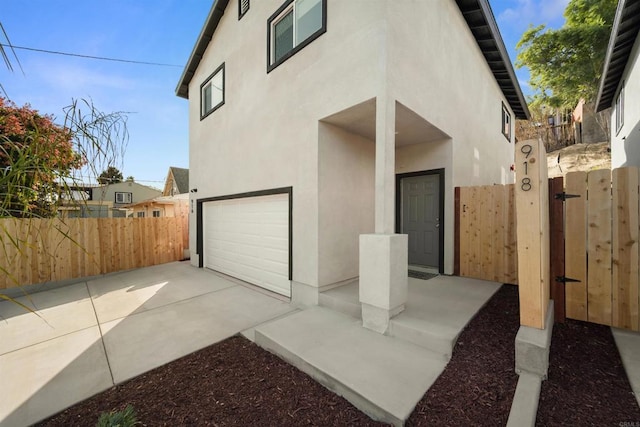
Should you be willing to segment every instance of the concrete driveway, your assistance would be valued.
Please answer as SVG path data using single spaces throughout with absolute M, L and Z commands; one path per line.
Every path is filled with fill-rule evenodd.
M 43 419 L 114 385 L 231 336 L 293 311 L 287 301 L 248 287 L 204 269 L 197 269 L 184 262 L 167 264 L 110 275 L 87 281 L 34 294 L 19 301 L 35 309 L 40 317 L 9 302 L 0 302 L 0 426 L 26 426 Z

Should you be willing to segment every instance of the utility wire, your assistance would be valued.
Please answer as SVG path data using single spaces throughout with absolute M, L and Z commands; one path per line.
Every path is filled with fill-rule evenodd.
M 184 66 L 180 65 L 161 63 L 140 61 L 96 56 L 87 55 L 56 51 L 26 47 L 0 43 L 0 46 L 5 47 L 9 47 L 13 50 L 14 49 L 26 50 L 31 51 L 59 55 L 76 57 L 88 59 L 102 60 L 107 61 L 119 62 L 136 64 L 157 66 L 174 67 L 182 68 Z
M 23 75 L 25 75 L 23 68 L 16 53 L 14 48 L 9 39 L 8 35 L 5 30 L 1 22 L 0 23 L 0 29 L 4 35 L 5 38 L 8 44 L 2 44 L 2 47 L 9 47 L 11 50 L 18 64 Z M 4 49 L 0 49 L 5 60 L 7 67 L 13 72 L 13 68 L 9 59 Z

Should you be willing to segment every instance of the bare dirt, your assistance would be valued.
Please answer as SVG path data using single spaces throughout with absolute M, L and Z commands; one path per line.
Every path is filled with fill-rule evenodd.
M 548 170 L 549 178 L 554 177 L 565 176 L 567 172 L 578 171 L 587 171 L 599 169 L 607 169 L 611 168 L 611 156 L 608 142 L 591 144 L 575 144 L 547 154 Z

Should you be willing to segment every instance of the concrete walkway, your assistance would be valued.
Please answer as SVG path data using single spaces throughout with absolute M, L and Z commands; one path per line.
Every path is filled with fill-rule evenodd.
M 287 302 L 241 285 L 207 270 L 194 268 L 187 263 L 171 263 L 107 276 L 92 280 L 33 294 L 30 299 L 20 298 L 21 302 L 37 310 L 39 317 L 10 302 L 0 302 L 0 426 L 26 426 L 43 419 L 114 385 L 262 323 L 294 311 Z
M 357 281 L 326 292 L 320 297 L 321 307 L 314 307 L 255 328 L 255 343 L 279 355 L 330 389 L 343 396 L 361 410 L 375 419 L 402 426 L 420 399 L 445 368 L 458 335 L 477 312 L 500 287 L 499 283 L 456 277 L 440 276 L 427 281 L 410 278 L 408 300 L 405 311 L 393 319 L 388 335 L 382 335 L 363 328 L 357 308 L 358 288 Z
M 639 406 L 640 406 L 640 333 L 631 331 L 614 328 L 611 329 L 623 363 L 626 372 L 632 389 Z

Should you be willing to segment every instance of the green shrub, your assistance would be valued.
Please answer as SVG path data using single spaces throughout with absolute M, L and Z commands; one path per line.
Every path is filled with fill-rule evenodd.
M 134 426 L 138 423 L 135 411 L 131 405 L 127 405 L 127 406 L 124 410 L 118 411 L 105 412 L 101 414 L 99 418 L 96 427 L 129 427 Z

